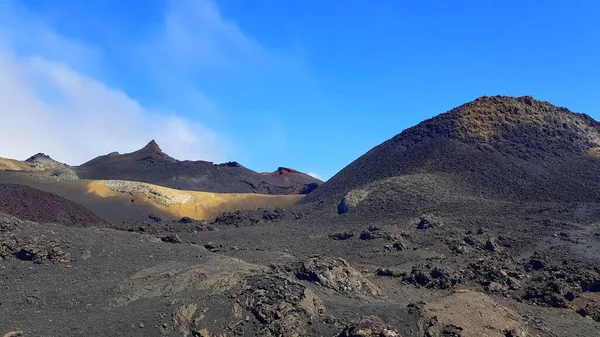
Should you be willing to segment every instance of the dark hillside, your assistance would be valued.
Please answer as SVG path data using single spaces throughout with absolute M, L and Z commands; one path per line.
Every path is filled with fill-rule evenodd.
M 588 116 L 529 97 L 515 97 L 498 96 L 480 98 L 412 127 L 374 148 L 346 167 L 301 202 L 308 203 L 320 201 L 327 205 L 338 204 L 350 191 L 366 187 L 368 195 L 376 189 L 386 189 L 382 186 L 365 186 L 391 178 L 423 174 L 433 174 L 454 185 L 460 184 L 459 189 L 466 194 L 490 198 L 517 201 L 548 201 L 587 202 L 600 200 L 600 163 L 597 158 L 600 147 L 600 124 Z M 395 200 L 400 209 L 405 199 Z M 396 198 L 388 196 L 388 201 Z
M 57 223 L 66 225 L 89 226 L 104 223 L 105 221 L 97 216 L 91 211 L 83 206 L 54 194 L 31 187 L 17 184 L 0 184 L 0 212 L 12 215 L 23 220 L 29 220 L 44 223 Z
M 155 141 L 152 141 L 143 148 L 133 153 L 121 154 L 114 152 L 91 160 L 77 167 L 73 168 L 81 179 L 116 179 L 145 182 L 173 188 L 211 192 L 232 193 L 291 194 L 305 194 L 311 191 L 323 182 L 308 175 L 289 169 L 280 168 L 272 174 L 261 174 L 246 168 L 236 162 L 230 162 L 222 164 L 215 164 L 205 161 L 180 161 L 173 158 L 164 153 Z

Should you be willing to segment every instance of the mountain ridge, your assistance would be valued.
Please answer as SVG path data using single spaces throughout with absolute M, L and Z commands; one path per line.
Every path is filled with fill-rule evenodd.
M 308 194 L 323 182 L 308 175 L 292 169 L 280 168 L 271 174 L 262 174 L 249 169 L 236 162 L 230 162 L 219 164 L 207 161 L 201 161 L 177 160 L 164 153 L 156 142 L 154 139 L 139 150 L 130 153 L 120 154 L 115 152 L 95 158 L 72 169 L 83 179 L 91 179 L 112 180 L 116 179 L 145 182 L 172 188 L 209 192 L 230 193 L 248 193 L 271 194 Z

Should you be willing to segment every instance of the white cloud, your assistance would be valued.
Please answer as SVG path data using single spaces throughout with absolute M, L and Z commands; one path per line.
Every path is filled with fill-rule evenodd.
M 155 46 L 163 55 L 171 60 L 171 65 L 198 71 L 206 70 L 238 73 L 250 70 L 249 65 L 262 66 L 266 62 L 271 62 L 270 67 L 277 67 L 280 63 L 279 56 L 265 49 L 257 42 L 245 34 L 236 23 L 223 17 L 217 5 L 212 0 L 170 0 L 162 29 L 162 35 Z
M 148 67 L 152 67 L 155 78 L 166 87 L 176 87 L 183 90 L 184 94 L 189 91 L 193 93 L 198 86 L 206 85 L 211 86 L 215 80 L 227 83 L 227 87 L 258 92 L 263 88 L 268 88 L 263 95 L 272 95 L 273 89 L 295 93 L 304 92 L 316 85 L 315 79 L 310 75 L 302 59 L 296 56 L 297 50 L 292 50 L 288 47 L 274 48 L 266 48 L 251 36 L 245 33 L 237 23 L 225 17 L 213 0 L 167 0 L 168 6 L 157 37 L 148 41 L 139 48 L 137 55 Z
M 227 145 L 215 132 L 198 122 L 184 119 L 169 111 L 156 111 L 141 105 L 122 91 L 109 87 L 98 80 L 77 70 L 89 66 L 83 63 L 87 56 L 93 54 L 88 47 L 59 36 L 50 29 L 34 23 L 28 25 L 25 21 L 15 19 L 0 25 L 0 106 L 0 156 L 19 159 L 23 159 L 38 152 L 44 152 L 58 160 L 72 164 L 80 164 L 96 156 L 113 151 L 126 152 L 138 149 L 152 139 L 156 140 L 165 152 L 179 159 L 201 159 L 219 161 L 225 160 Z M 18 33 L 23 29 L 37 34 L 25 35 Z M 39 48 L 35 49 L 35 41 L 39 42 Z M 0 17 L 6 17 L 5 7 L 4 11 Z
M 311 172 L 306 173 L 310 176 L 312 176 L 314 178 L 318 179 L 322 181 L 325 181 L 325 179 L 324 179 L 316 173 L 312 172 Z
M 0 152 L 2 156 L 20 159 L 41 151 L 70 164 L 80 164 L 94 156 L 117 150 L 121 152 L 132 151 L 142 146 L 151 139 L 156 139 L 165 152 L 182 159 L 208 159 L 218 161 L 224 160 L 223 145 L 217 134 L 198 123 L 191 122 L 170 114 L 155 112 L 146 109 L 120 91 L 109 88 L 97 81 L 76 72 L 66 65 L 48 61 L 40 57 L 29 57 L 21 58 L 4 49 L 0 49 L 0 97 Z
M 227 116 L 221 116 L 219 101 L 206 95 L 205 87 L 228 87 L 233 93 L 243 91 L 245 95 L 233 96 L 239 106 L 258 105 L 273 95 L 273 90 L 287 90 L 292 93 L 307 92 L 297 88 L 298 83 L 307 83 L 311 81 L 300 61 L 284 53 L 267 49 L 249 36 L 234 22 L 225 18 L 212 0 L 170 0 L 159 29 L 160 35 L 120 44 L 117 50 L 101 49 L 59 34 L 26 10 L 17 2 L 0 2 L 0 136 L 0 156 L 23 159 L 37 152 L 45 152 L 58 160 L 77 165 L 96 156 L 113 151 L 130 152 L 155 139 L 165 152 L 179 159 L 203 159 L 217 162 L 237 159 L 227 158 L 233 149 L 223 136 L 200 122 L 196 118 L 210 119 L 227 126 Z M 145 106 L 126 92 L 106 83 L 119 83 L 119 79 L 110 77 L 111 71 L 103 71 L 102 66 L 111 63 L 110 56 L 116 54 L 131 55 L 130 64 L 142 78 L 137 79 L 153 90 L 149 95 L 162 106 L 160 110 Z M 265 135 L 285 140 L 285 128 L 270 128 Z M 227 93 L 221 93 L 224 99 L 232 99 Z

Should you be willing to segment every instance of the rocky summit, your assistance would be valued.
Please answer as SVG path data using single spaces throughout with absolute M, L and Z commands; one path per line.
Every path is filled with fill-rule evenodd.
M 600 336 L 600 124 L 590 117 L 528 97 L 482 97 L 407 129 L 363 155 L 322 185 L 299 172 L 281 167 L 274 172 L 256 173 L 235 162 L 220 164 L 179 161 L 163 153 L 155 142 L 130 154 L 110 153 L 73 169 L 82 178 L 123 180 L 74 180 L 30 183 L 19 169 L 23 162 L 7 161 L 0 179 L 0 336 L 311 336 L 368 337 L 523 337 Z M 159 185 L 175 184 L 174 175 L 179 186 L 228 191 L 247 185 L 248 191 L 309 192 L 305 197 L 262 195 L 260 201 L 287 200 L 282 206 L 230 209 L 211 218 L 172 217 L 172 211 L 198 210 L 209 201 L 220 206 L 233 196 L 227 194 L 180 191 Z M 144 209 L 145 217 L 126 220 L 100 219 L 96 213 L 121 215 L 135 209 Z M 239 205 L 248 205 L 248 194 L 234 196 Z M 56 196 L 51 191 L 69 191 L 70 200 Z M 95 212 L 73 202 L 79 199 Z M 116 195 L 109 203 L 98 200 Z

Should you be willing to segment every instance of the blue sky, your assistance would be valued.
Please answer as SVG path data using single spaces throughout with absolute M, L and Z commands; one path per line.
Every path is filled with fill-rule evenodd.
M 256 171 L 272 171 L 278 166 L 292 167 L 327 179 L 369 149 L 418 122 L 483 95 L 529 95 L 600 118 L 600 4 L 595 1 L 432 1 L 410 2 L 390 0 L 366 1 L 203 0 L 93 1 L 64 0 L 6 1 L 0 1 L 0 118 L 0 156 L 23 159 L 40 150 L 68 164 L 78 164 L 94 156 L 114 151 L 131 152 L 154 138 L 166 152 L 179 159 L 222 161 L 235 160 Z

